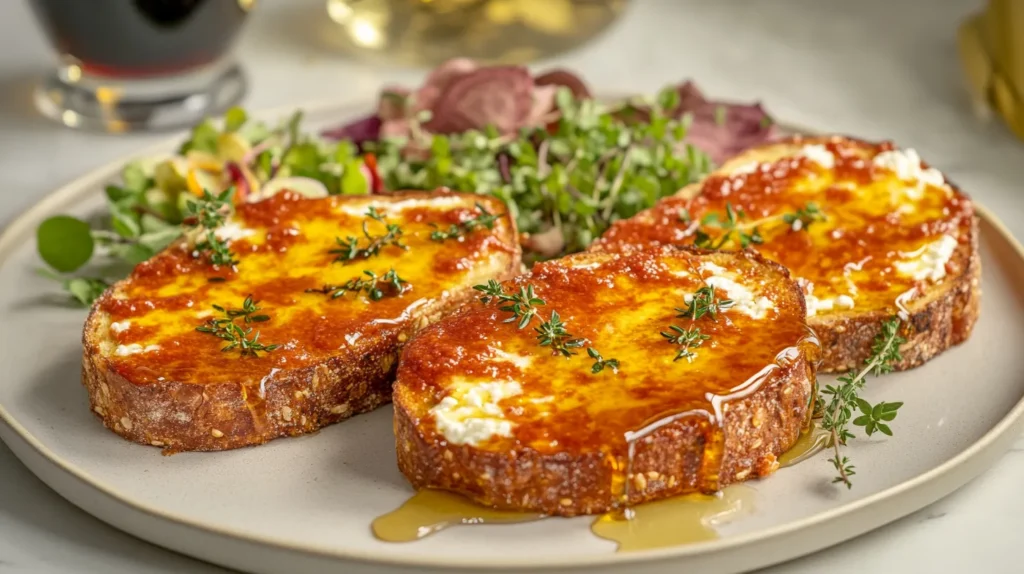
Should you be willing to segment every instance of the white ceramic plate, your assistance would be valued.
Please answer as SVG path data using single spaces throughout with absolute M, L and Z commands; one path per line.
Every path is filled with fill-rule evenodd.
M 582 568 L 588 571 L 652 571 L 734 572 L 770 565 L 845 540 L 912 512 L 955 490 L 984 470 L 1012 444 L 1024 413 L 1024 358 L 1019 349 L 1024 330 L 1024 251 L 992 216 L 982 209 L 983 310 L 972 339 L 919 369 L 870 381 L 867 398 L 905 401 L 891 439 L 856 440 L 848 450 L 859 471 L 852 491 L 830 485 L 832 473 L 824 454 L 751 485 L 757 490 L 754 513 L 719 528 L 720 540 L 637 553 L 615 553 L 613 544 L 592 536 L 587 518 L 546 520 L 528 524 L 454 528 L 415 543 L 391 544 L 375 540 L 368 528 L 372 519 L 400 505 L 412 492 L 395 466 L 390 407 L 363 415 L 312 436 L 278 440 L 261 447 L 223 453 L 161 456 L 159 450 L 127 443 L 103 428 L 89 410 L 80 377 L 82 311 L 58 304 L 63 300 L 56 286 L 36 276 L 34 229 L 43 218 L 63 211 L 83 216 L 101 209 L 101 185 L 115 177 L 121 162 L 101 169 L 57 191 L 10 226 L 0 238 L 0 352 L 6 373 L 0 388 L 0 435 L 27 466 L 67 499 L 110 524 L 151 542 L 209 561 L 253 572 L 309 572 L 361 565 L 369 571 L 484 569 Z M 353 109 L 319 107 L 307 112 L 312 125 L 352 117 Z

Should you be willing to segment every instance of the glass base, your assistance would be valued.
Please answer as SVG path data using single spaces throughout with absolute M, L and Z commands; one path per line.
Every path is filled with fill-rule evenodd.
M 247 81 L 239 65 L 231 61 L 181 75 L 142 79 L 126 79 L 92 76 L 85 74 L 77 64 L 65 64 L 38 85 L 34 94 L 35 105 L 42 114 L 71 128 L 119 133 L 138 131 L 158 131 L 178 129 L 196 124 L 205 117 L 218 115 L 239 102 L 246 92 Z

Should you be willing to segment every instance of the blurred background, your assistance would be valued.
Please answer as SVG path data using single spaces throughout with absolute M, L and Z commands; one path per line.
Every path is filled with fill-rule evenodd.
M 926 3 L 883 0 L 497 0 L 91 0 L 14 0 L 0 4 L 0 146 L 20 194 L 10 200 L 15 211 L 28 207 L 30 200 L 89 169 L 166 137 L 149 131 L 111 137 L 60 126 L 96 127 L 121 132 L 140 127 L 171 128 L 239 101 L 250 109 L 303 106 L 314 102 L 373 106 L 383 85 L 418 86 L 432 65 L 456 54 L 478 56 L 488 61 L 527 63 L 536 69 L 569 68 L 600 93 L 648 93 L 692 77 L 711 96 L 762 102 L 775 116 L 787 122 L 876 139 L 894 138 L 939 163 L 954 179 L 1012 177 L 1020 147 L 1005 125 L 1017 125 L 1014 113 L 1022 50 L 1015 49 L 1021 2 L 1013 0 L 930 0 Z M 1007 121 L 984 121 L 978 112 L 1000 92 Z M 960 151 L 966 146 L 989 150 L 967 162 Z M 47 162 L 45 179 L 40 174 L 41 148 L 61 162 Z

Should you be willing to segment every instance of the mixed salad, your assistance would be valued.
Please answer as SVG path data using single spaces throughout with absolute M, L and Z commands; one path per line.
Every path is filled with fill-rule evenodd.
M 60 282 L 75 300 L 88 305 L 116 279 L 180 238 L 188 223 L 189 206 L 208 193 L 229 195 L 235 204 L 262 200 L 286 189 L 311 198 L 339 195 L 379 194 L 402 190 L 447 188 L 499 196 L 516 217 L 528 262 L 580 251 L 617 219 L 629 217 L 705 175 L 714 163 L 774 136 L 774 125 L 760 106 L 709 102 L 692 83 L 664 88 L 658 95 L 607 103 L 594 100 L 585 84 L 572 73 L 559 70 L 533 77 L 524 67 L 483 67 L 466 60 L 453 60 L 433 71 L 419 89 L 386 88 L 374 114 L 320 134 L 302 130 L 300 111 L 277 126 L 254 120 L 241 108 L 230 109 L 221 119 L 201 122 L 173 155 L 130 161 L 122 170 L 120 183 L 106 186 L 107 212 L 94 222 L 63 215 L 44 220 L 37 232 L 39 254 L 48 267 L 43 274 Z

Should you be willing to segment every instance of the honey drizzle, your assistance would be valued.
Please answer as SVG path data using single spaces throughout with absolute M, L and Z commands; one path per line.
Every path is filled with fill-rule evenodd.
M 830 433 L 820 428 L 815 422 L 802 432 L 794 445 L 777 459 L 781 468 L 795 465 L 808 459 L 820 452 L 829 446 Z
M 631 516 L 631 490 L 637 441 L 649 436 L 664 426 L 685 418 L 695 416 L 706 417 L 699 425 L 705 441 L 696 488 L 703 493 L 714 493 L 720 490 L 720 474 L 724 460 L 725 440 L 724 407 L 731 401 L 741 399 L 757 391 L 776 369 L 785 364 L 794 353 L 798 353 L 797 347 L 787 347 L 778 353 L 774 363 L 766 366 L 743 382 L 729 390 L 729 394 L 709 396 L 711 410 L 694 409 L 683 412 L 659 415 L 638 430 L 626 433 L 627 457 L 624 473 L 620 473 L 621 464 L 613 465 L 611 492 L 614 498 L 612 502 L 624 505 L 618 513 L 628 520 Z M 812 331 L 804 341 L 816 345 L 820 344 Z M 808 410 L 806 423 L 809 428 L 813 407 L 813 401 Z
M 733 484 L 713 494 L 694 493 L 637 505 L 606 513 L 596 518 L 590 526 L 594 536 L 618 543 L 617 552 L 624 552 L 681 545 L 717 539 L 716 527 L 750 513 L 754 508 L 755 489 L 745 484 Z M 411 542 L 452 527 L 463 525 L 524 523 L 546 518 L 543 514 L 489 509 L 455 493 L 427 489 L 416 493 L 398 508 L 375 519 L 371 529 L 378 539 L 388 542 Z M 828 446 L 829 433 L 813 423 L 802 432 L 795 444 L 778 458 L 781 467 L 792 466 L 808 459 Z M 628 497 L 630 465 L 609 455 L 608 460 L 620 485 L 612 492 L 623 492 L 623 497 Z M 644 436 L 637 436 L 630 443 L 630 460 L 634 452 L 632 445 Z M 672 421 L 670 420 L 648 430 L 648 434 Z M 672 420 L 677 420 L 693 413 L 679 413 Z
M 545 515 L 525 512 L 495 510 L 478 504 L 458 494 L 437 490 L 425 489 L 416 493 L 398 508 L 375 519 L 371 526 L 373 533 L 378 539 L 389 542 L 411 542 L 451 527 L 462 525 L 523 523 L 541 519 Z
M 597 517 L 590 526 L 594 535 L 617 543 L 619 552 L 667 547 L 717 539 L 715 527 L 753 511 L 754 489 L 744 484 L 734 484 L 721 489 L 719 479 L 724 456 L 724 407 L 731 401 L 743 398 L 756 391 L 773 372 L 787 362 L 797 347 L 789 347 L 779 352 L 775 361 L 730 390 L 728 394 L 709 396 L 711 409 L 696 409 L 657 416 L 638 430 L 626 432 L 627 455 L 625 461 L 611 453 L 605 454 L 605 464 L 611 467 L 611 491 L 616 509 Z M 697 485 L 704 493 L 693 493 L 636 505 L 630 504 L 636 444 L 665 426 L 688 417 L 703 417 L 700 425 L 705 441 Z M 544 514 L 496 510 L 482 506 L 458 494 L 444 491 L 426 489 L 415 494 L 398 508 L 375 519 L 372 524 L 373 533 L 380 540 L 391 542 L 411 542 L 458 525 L 524 523 L 546 518 Z M 827 445 L 828 435 L 810 420 L 817 385 L 815 381 L 805 429 L 791 449 L 779 457 L 780 466 L 791 466 L 811 457 Z M 817 345 L 817 340 L 812 334 L 803 340 Z
M 641 504 L 631 508 L 628 519 L 620 512 L 607 513 L 595 519 L 591 526 L 592 533 L 599 538 L 617 542 L 617 552 L 625 552 L 682 545 L 717 539 L 715 527 L 750 513 L 753 509 L 755 490 L 747 485 L 738 484 L 729 486 L 716 494 L 692 494 Z
M 708 472 L 713 472 L 712 477 L 713 487 L 706 490 L 713 492 L 717 490 L 719 470 L 721 461 L 720 451 L 724 446 L 724 434 L 715 415 L 702 409 L 695 409 L 677 413 L 660 415 L 636 431 L 627 432 L 625 438 L 627 445 L 627 457 L 624 476 L 619 477 L 614 474 L 612 478 L 613 494 L 617 493 L 614 486 L 620 481 L 624 484 L 623 493 L 619 501 L 624 507 L 622 511 L 627 519 L 631 513 L 631 491 L 637 442 L 650 436 L 662 427 L 683 419 L 696 416 L 709 419 L 701 422 L 701 429 L 705 439 L 705 444 L 699 477 L 702 486 L 707 483 Z M 719 455 L 715 455 L 715 447 L 719 448 Z M 715 468 L 716 462 L 719 468 Z
M 690 494 L 631 507 L 628 519 L 620 512 L 609 512 L 594 519 L 590 528 L 597 537 L 618 543 L 617 551 L 621 552 L 681 545 L 716 539 L 718 535 L 714 528 L 748 513 L 753 509 L 755 490 L 749 486 L 738 484 L 729 486 L 716 494 Z M 375 519 L 371 527 L 374 535 L 380 540 L 388 542 L 413 542 L 451 527 L 465 525 L 525 523 L 542 519 L 544 515 L 490 509 L 454 493 L 427 489 L 416 493 L 398 508 Z

